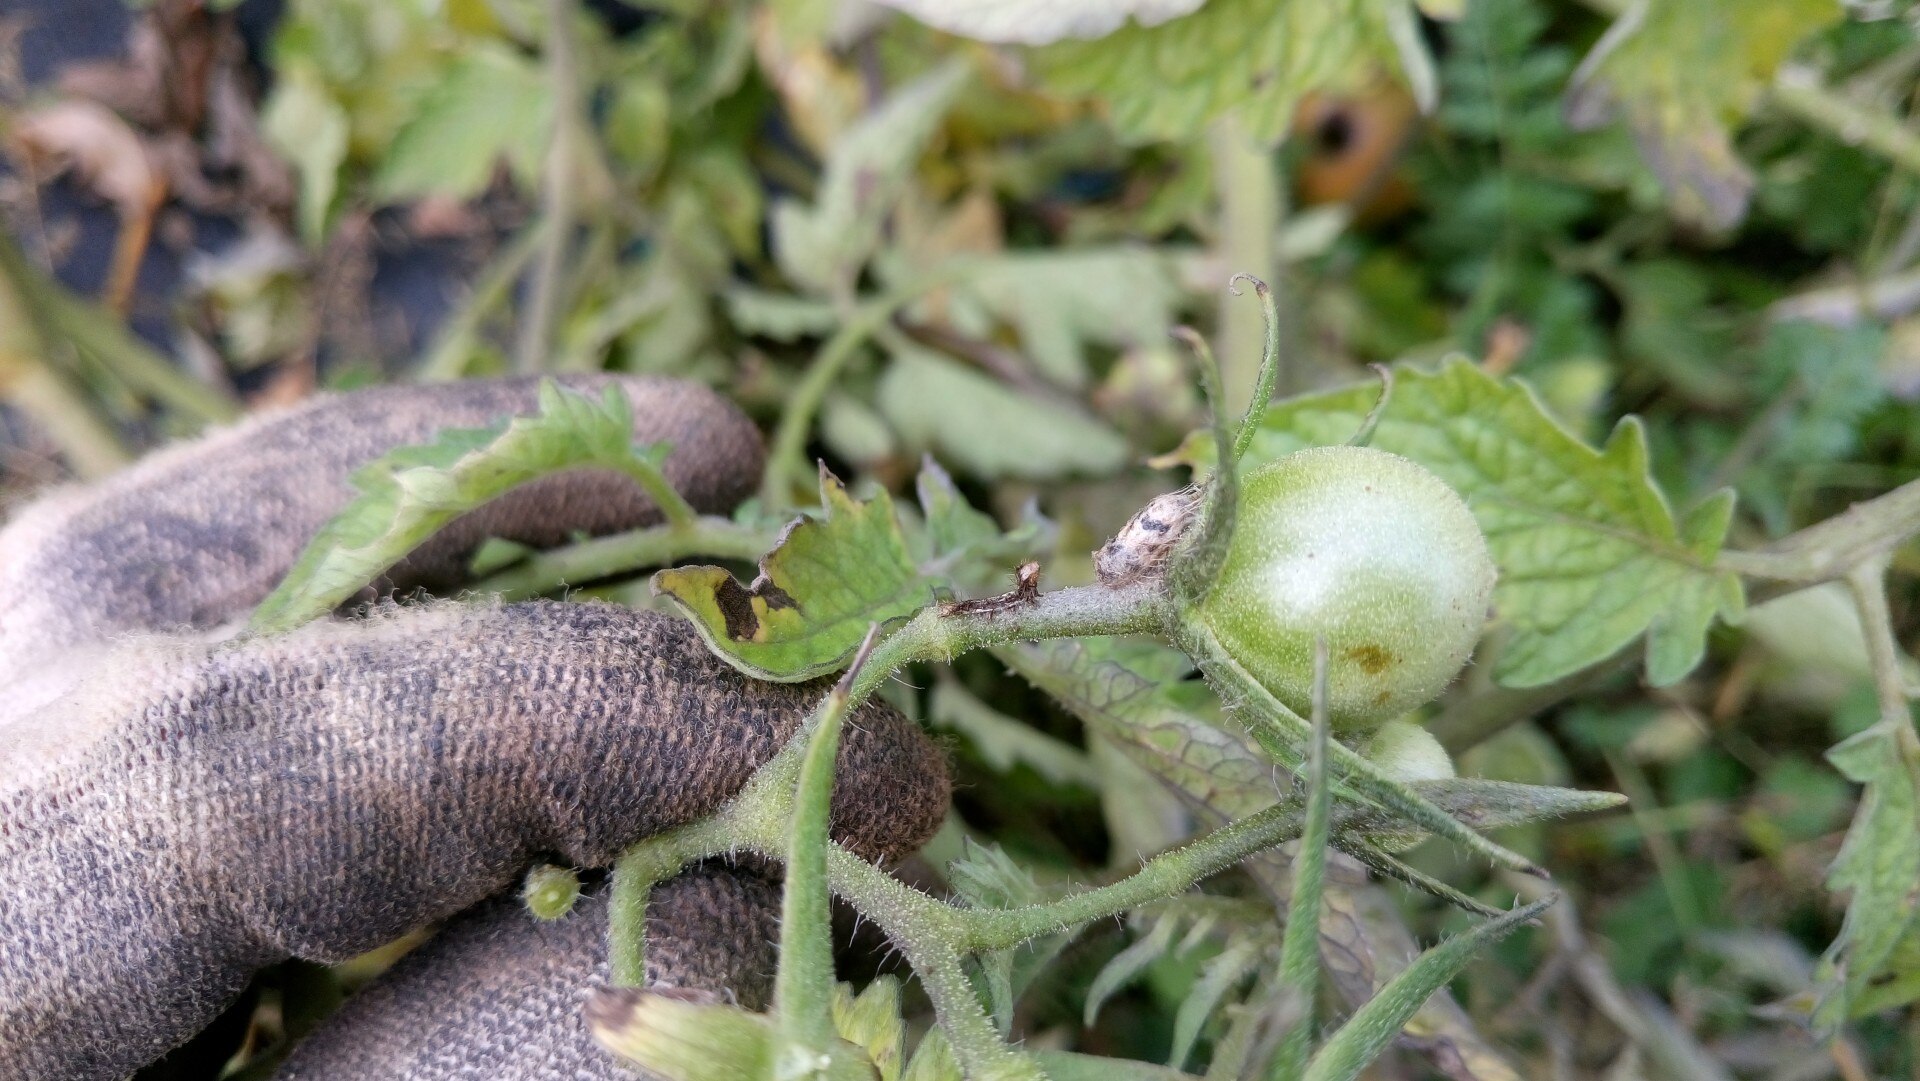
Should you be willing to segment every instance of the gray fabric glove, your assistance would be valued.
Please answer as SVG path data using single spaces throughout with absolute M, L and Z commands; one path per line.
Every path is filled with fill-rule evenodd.
M 19 512 L 0 534 L 0 697 L 18 674 L 71 646 L 100 642 L 129 632 L 212 628 L 246 613 L 273 588 L 317 530 L 353 496 L 348 478 L 359 467 L 397 447 L 426 441 L 442 428 L 482 426 L 537 409 L 537 380 L 512 379 L 417 386 L 390 386 L 321 397 L 154 454 L 94 486 L 55 492 Z M 596 535 L 658 523 L 660 513 L 628 477 L 606 470 L 576 470 L 527 485 L 450 524 L 388 575 L 390 588 L 444 587 L 458 582 L 471 552 L 489 535 L 545 548 L 581 532 Z M 753 489 L 764 460 L 762 441 L 750 420 L 707 388 L 662 377 L 566 376 L 564 385 L 594 395 L 617 381 L 632 404 L 636 441 L 672 443 L 664 475 L 686 499 L 702 512 L 726 512 Z
M 382 391 L 339 397 L 170 451 L 97 489 L 56 496 L 0 533 L 0 898 L 0 1077 L 116 1078 L 191 1036 L 243 986 L 254 967 L 288 956 L 337 961 L 465 908 L 507 885 L 538 855 L 601 866 L 633 839 L 714 811 L 775 751 L 815 703 L 821 689 L 750 682 L 723 666 L 678 621 L 607 605 L 387 606 L 365 620 L 323 622 L 278 639 L 222 641 L 203 635 L 123 635 L 142 629 L 213 625 L 240 615 L 268 591 L 313 531 L 347 496 L 345 474 L 394 444 L 532 405 L 525 382 Z M 501 906 L 471 915 L 295 1059 L 334 1077 L 536 1077 L 585 1055 L 579 1023 L 552 1025 L 557 1003 L 575 1001 L 605 954 L 587 913 L 547 930 Z M 920 732 L 888 708 L 872 705 L 849 724 L 835 806 L 835 835 L 872 859 L 910 852 L 935 829 L 948 800 L 944 760 Z M 650 920 L 672 912 L 651 950 L 667 982 L 749 996 L 740 974 L 770 969 L 764 897 L 714 871 L 663 889 Z M 464 520 L 394 581 L 441 581 L 485 534 L 538 542 L 645 523 L 655 513 L 627 480 L 581 473 L 529 486 Z M 639 438 L 677 441 L 667 472 L 697 506 L 719 507 L 745 489 L 761 458 L 752 426 L 711 393 L 660 380 L 625 380 Z M 347 1063 L 326 1053 L 373 1015 L 404 1018 L 392 1031 L 416 1034 L 415 1053 Z M 521 1034 L 523 1075 L 490 1051 L 489 1028 Z M 498 995 L 440 1000 L 435 979 L 503 988 Z M 450 1045 L 419 1017 L 445 1018 L 468 1039 Z M 217 599 L 188 603 L 204 580 Z
M 606 897 L 588 895 L 563 920 L 541 924 L 514 897 L 491 900 L 470 911 L 352 1000 L 296 1048 L 276 1076 L 281 1081 L 450 1081 L 457 1078 L 521 1081 L 632 1081 L 635 1073 L 593 1042 L 582 1012 L 593 986 L 608 980 Z M 776 959 L 778 887 L 753 871 L 707 867 L 687 872 L 653 889 L 647 916 L 649 986 L 718 992 L 753 1010 L 769 1005 Z

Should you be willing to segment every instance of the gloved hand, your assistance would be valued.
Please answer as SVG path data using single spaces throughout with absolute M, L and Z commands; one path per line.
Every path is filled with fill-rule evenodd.
M 599 604 L 384 606 L 364 619 L 326 621 L 271 640 L 155 630 L 215 627 L 241 616 L 271 588 L 318 526 L 347 499 L 346 475 L 392 446 L 533 407 L 533 386 L 525 381 L 376 391 L 325 400 L 163 453 L 92 490 L 61 494 L 23 512 L 0 537 L 0 1077 L 117 1078 L 191 1036 L 243 987 L 254 968 L 290 956 L 335 962 L 465 909 L 507 886 L 538 856 L 598 867 L 635 839 L 717 810 L 780 745 L 819 699 L 820 688 L 749 682 L 715 659 L 679 621 Z M 604 967 L 604 905 L 589 897 L 562 923 L 541 927 L 511 901 L 483 905 L 406 960 L 294 1054 L 289 1077 L 617 1077 L 622 1069 L 588 1042 L 577 1004 Z M 649 978 L 762 1003 L 770 985 L 773 887 L 749 875 L 706 867 L 660 887 L 649 912 Z M 949 786 L 941 754 L 895 711 L 873 703 L 848 724 L 834 806 L 835 836 L 870 859 L 898 858 L 924 842 L 945 812 Z M 456 523 L 392 575 L 393 585 L 447 581 L 488 534 L 536 544 L 646 524 L 657 514 L 627 479 L 582 472 L 527 486 Z M 636 439 L 674 442 L 666 474 L 697 508 L 719 510 L 749 487 L 762 459 L 752 425 L 713 394 L 666 380 L 621 379 L 634 408 Z

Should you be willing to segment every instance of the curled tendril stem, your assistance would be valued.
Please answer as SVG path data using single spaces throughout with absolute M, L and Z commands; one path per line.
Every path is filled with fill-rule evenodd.
M 1379 396 L 1355 433 L 1347 443 L 1353 446 L 1366 446 L 1370 441 L 1391 400 L 1395 385 L 1393 371 L 1386 365 L 1375 363 L 1367 365 L 1381 380 L 1381 390 Z
M 1269 405 L 1278 381 L 1280 363 L 1280 323 L 1277 298 L 1266 282 L 1247 274 L 1239 274 L 1230 282 L 1229 288 L 1239 295 L 1233 284 L 1243 277 L 1254 283 L 1255 291 L 1262 303 L 1265 332 L 1262 357 L 1254 392 L 1233 444 L 1232 457 L 1236 463 L 1244 458 Z

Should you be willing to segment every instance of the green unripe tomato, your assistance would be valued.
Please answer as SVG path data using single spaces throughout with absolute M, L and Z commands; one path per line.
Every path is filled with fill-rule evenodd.
M 1299 451 L 1246 475 L 1227 559 L 1198 615 L 1229 655 L 1284 703 L 1304 716 L 1310 711 L 1315 638 L 1328 641 L 1330 717 L 1335 731 L 1366 731 L 1434 698 L 1462 668 L 1481 634 L 1496 573 L 1485 539 L 1466 505 L 1448 485 L 1424 468 L 1398 455 L 1362 447 L 1332 446 Z

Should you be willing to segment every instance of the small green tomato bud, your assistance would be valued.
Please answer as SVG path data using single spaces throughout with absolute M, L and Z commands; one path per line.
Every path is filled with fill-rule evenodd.
M 1457 775 L 1451 758 L 1436 738 L 1422 726 L 1396 718 L 1387 722 L 1369 736 L 1359 749 L 1361 754 L 1393 779 L 1405 783 L 1452 779 Z M 1380 833 L 1369 838 L 1380 848 L 1390 853 L 1405 852 L 1425 840 L 1426 834 L 1415 831 Z
M 725 1004 L 715 993 L 683 989 L 602 988 L 589 997 L 586 1013 L 589 1028 L 600 1044 L 666 1081 L 735 1081 L 742 1078 L 787 1077 L 829 1081 L 873 1081 L 879 1075 L 860 1048 L 837 1038 L 826 1051 L 780 1054 L 770 1017 Z
M 1387 722 L 1374 732 L 1359 749 L 1359 753 L 1394 779 L 1406 783 L 1451 779 L 1457 776 L 1453 762 L 1441 743 L 1427 730 L 1412 722 L 1396 719 Z
M 523 885 L 522 899 L 533 916 L 542 921 L 558 920 L 569 914 L 580 893 L 581 886 L 578 878 L 572 870 L 552 865 L 539 865 L 529 872 Z
M 1197 613 L 1228 654 L 1284 703 L 1304 716 L 1311 710 L 1314 645 L 1322 637 L 1329 643 L 1329 714 L 1336 732 L 1365 732 L 1436 697 L 1465 664 L 1481 634 L 1496 574 L 1484 537 L 1464 502 L 1445 482 L 1405 457 L 1363 447 L 1331 446 L 1299 451 L 1246 475 L 1228 555 L 1217 580 Z
M 585 1013 L 593 1035 L 605 1047 L 659 1077 L 677 1081 L 728 1081 L 739 1078 L 767 1076 L 772 1054 L 772 1029 L 767 1017 L 722 1003 L 716 994 L 675 989 L 645 991 L 635 988 L 606 988 L 592 994 Z

